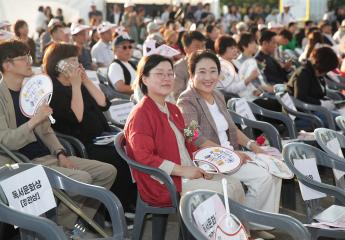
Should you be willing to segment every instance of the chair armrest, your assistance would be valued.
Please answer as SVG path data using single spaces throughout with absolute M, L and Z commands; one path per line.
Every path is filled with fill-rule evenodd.
M 293 239 L 306 240 L 312 240 L 309 231 L 305 228 L 301 222 L 296 219 L 292 217 L 287 215 L 270 213 L 253 209 L 240 204 L 236 202 L 229 198 L 229 203 L 231 207 L 231 212 L 235 215 L 240 219 L 246 219 L 247 223 L 253 222 L 258 223 L 276 228 L 279 230 L 284 232 L 293 237 Z
M 113 233 L 112 239 L 117 239 L 119 240 L 128 235 L 124 214 L 123 208 L 120 201 L 118 199 L 113 193 L 102 187 L 97 186 L 83 183 L 72 179 L 60 173 L 55 170 L 48 167 L 44 167 L 51 184 L 55 188 L 59 189 L 64 190 L 71 193 L 80 195 L 95 199 L 101 202 L 106 208 L 110 216 L 112 221 Z
M 304 109 L 308 111 L 312 111 L 321 112 L 326 118 L 328 124 L 328 128 L 334 130 L 336 130 L 334 119 L 332 113 L 326 108 L 319 105 L 317 105 L 305 103 L 297 99 L 294 99 L 294 102 L 297 108 Z
M 328 97 L 333 100 L 344 100 L 344 97 L 342 95 L 339 91 L 330 89 L 326 89 L 326 93 L 327 97 Z
M 297 138 L 297 134 L 296 129 L 294 123 L 292 119 L 286 115 L 280 112 L 277 112 L 266 109 L 259 106 L 251 102 L 248 102 L 249 105 L 254 114 L 255 114 L 269 118 L 281 121 L 287 128 L 289 133 L 289 137 L 292 139 L 293 139 Z
M 163 182 L 163 183 L 167 188 L 170 194 L 171 200 L 173 207 L 179 208 L 178 207 L 178 200 L 176 194 L 176 187 L 172 179 L 167 173 L 162 170 L 158 168 L 153 168 L 139 163 L 129 158 L 125 152 L 123 148 L 124 136 L 122 131 L 121 133 L 117 134 L 115 138 L 115 147 L 117 152 L 121 157 L 121 158 L 125 160 L 130 167 L 146 174 L 151 175 L 156 178 Z
M 0 221 L 11 225 L 15 225 L 21 228 L 26 230 L 35 232 L 42 236 L 42 237 L 46 239 L 57 240 L 67 240 L 66 236 L 63 232 L 61 228 L 60 228 L 52 221 L 48 219 L 31 215 L 15 210 L 0 202 Z
M 268 138 L 270 144 L 281 151 L 282 149 L 282 145 L 279 133 L 275 127 L 268 123 L 260 121 L 254 121 L 244 118 L 238 114 L 233 111 L 229 110 L 228 110 L 231 115 L 234 122 L 238 124 L 243 124 L 251 128 L 258 129 L 264 132 L 266 137 Z
M 78 152 L 82 158 L 88 158 L 88 155 L 85 147 L 83 143 L 78 139 L 72 136 L 56 132 L 55 132 L 57 137 L 60 138 L 67 140 Z
M 20 153 L 17 151 L 11 151 L 6 147 L 2 144 L 0 142 L 0 154 L 6 155 L 11 158 L 14 162 L 19 163 L 31 163 L 31 160 L 24 155 Z
M 281 105 L 282 105 L 284 109 L 287 113 L 297 117 L 303 119 L 311 121 L 314 125 L 315 128 L 320 127 L 324 127 L 324 125 L 321 119 L 318 117 L 312 114 L 296 111 L 286 106 L 284 102 L 282 100 L 279 93 L 277 93 L 276 96 L 276 98 Z
M 110 123 L 109 126 L 111 130 L 111 131 L 118 132 L 118 133 L 123 131 L 123 129 L 118 127 L 119 126 L 113 125 Z
M 289 156 L 289 151 L 290 151 L 296 147 L 300 147 L 301 145 L 310 146 L 305 144 L 299 143 L 289 143 L 284 147 L 283 152 L 283 157 L 285 161 L 285 162 L 289 168 L 296 176 L 299 181 L 308 187 L 309 187 L 317 191 L 333 196 L 343 204 L 345 204 L 345 191 L 341 188 L 330 185 L 320 182 L 318 182 L 307 177 L 297 170 Z M 343 161 L 343 163 L 329 159 L 326 159 L 331 162 L 327 165 L 327 161 L 322 161 L 320 162 L 318 158 L 317 162 L 321 164 L 318 165 L 322 165 L 330 167 L 331 165 L 334 168 L 345 171 L 345 164 Z
M 335 81 L 331 80 L 327 78 L 325 78 L 326 83 L 327 87 L 333 90 L 345 90 L 345 85 L 341 83 L 339 83 Z

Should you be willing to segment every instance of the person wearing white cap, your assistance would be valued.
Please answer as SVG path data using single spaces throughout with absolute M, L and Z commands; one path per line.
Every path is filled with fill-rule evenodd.
M 73 44 L 79 47 L 80 51 L 78 58 L 79 63 L 81 63 L 84 68 L 88 70 L 96 70 L 96 65 L 92 64 L 92 60 L 91 56 L 90 49 L 86 47 L 86 44 L 88 40 L 89 30 L 91 29 L 90 26 L 80 24 L 76 23 L 72 23 L 71 28 L 70 28 L 73 41 Z
M 114 55 L 112 49 L 111 40 L 112 42 L 112 30 L 117 26 L 114 24 L 112 24 L 108 22 L 104 22 L 97 27 L 97 31 L 99 35 L 100 38 L 98 42 L 92 47 L 91 51 L 91 55 L 94 62 L 96 62 L 97 66 L 100 67 L 108 67 L 114 59 Z
M 278 15 L 278 23 L 282 24 L 283 26 L 287 26 L 290 22 L 294 22 L 298 21 L 296 19 L 290 11 L 290 9 L 292 6 L 292 4 L 287 1 L 283 4 L 283 12 Z
M 50 45 L 55 42 L 62 42 L 65 40 L 65 36 L 66 36 L 64 28 L 61 23 L 60 20 L 54 18 L 52 19 L 51 19 L 48 25 L 48 30 L 51 36 L 51 41 L 43 47 L 43 52 L 42 56 L 43 56 L 46 48 Z
M 275 22 L 269 22 L 267 26 L 268 30 L 269 30 L 278 34 L 283 28 L 284 26 L 282 24 Z
M 108 77 L 110 81 L 114 88 L 118 91 L 129 95 L 133 93 L 133 90 L 131 86 L 134 81 L 136 77 L 136 65 L 130 61 L 133 53 L 133 48 L 132 44 L 135 42 L 128 36 L 129 35 L 125 33 L 117 37 L 114 42 L 114 48 L 115 58 L 113 62 L 109 67 L 108 73 Z
M 40 36 L 40 49 L 43 59 L 43 55 L 47 45 L 52 41 L 51 36 L 51 35 L 50 31 L 52 27 L 54 27 L 55 24 L 59 23 L 61 24 L 60 20 L 53 18 L 49 21 L 48 25 L 49 26 L 45 25 L 47 28 L 45 31 L 44 29 Z

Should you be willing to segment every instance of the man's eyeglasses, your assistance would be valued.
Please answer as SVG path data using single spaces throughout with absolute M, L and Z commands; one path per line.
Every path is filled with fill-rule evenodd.
M 124 45 L 118 48 L 122 48 L 122 50 L 126 50 L 129 49 L 130 51 L 133 47 L 134 46 L 130 45 L 127 46 Z
M 29 54 L 25 54 L 27 55 L 12 58 L 8 58 L 7 61 L 19 61 L 24 60 L 28 63 L 31 64 L 33 63 L 33 59 L 31 55 Z

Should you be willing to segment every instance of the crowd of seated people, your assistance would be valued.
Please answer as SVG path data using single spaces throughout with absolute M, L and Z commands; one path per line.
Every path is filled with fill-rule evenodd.
M 163 170 L 172 178 L 180 197 L 191 190 L 206 189 L 222 193 L 221 179 L 225 177 L 230 198 L 248 207 L 272 213 L 279 213 L 282 180 L 263 168 L 251 162 L 254 155 L 265 151 L 236 126 L 227 108 L 228 93 L 273 111 L 282 112 L 282 107 L 275 98 L 274 85 L 279 84 L 292 96 L 306 103 L 325 107 L 335 116 L 342 114 L 341 109 L 336 108 L 333 100 L 327 97 L 327 83 L 330 71 L 337 75 L 337 84 L 345 87 L 342 76 L 341 67 L 345 50 L 344 46 L 343 24 L 333 30 L 330 22 L 322 21 L 317 25 L 309 21 L 301 28 L 288 10 L 285 17 L 272 15 L 266 24 L 264 14 L 248 14 L 243 18 L 235 7 L 218 22 L 207 7 L 198 6 L 197 11 L 187 10 L 183 16 L 175 16 L 173 8 L 167 8 L 163 17 L 147 22 L 141 15 L 136 13 L 133 5 L 127 4 L 123 13 L 117 5 L 108 22 L 102 22 L 99 14 L 90 17 L 90 26 L 81 21 L 66 25 L 61 19 L 53 18 L 42 25 L 41 39 L 50 37 L 38 53 L 28 33 L 28 24 L 23 20 L 18 20 L 13 27 L 13 35 L 6 24 L 0 26 L 0 70 L 2 78 L 0 85 L 0 143 L 12 151 L 17 151 L 30 159 L 33 163 L 48 166 L 75 180 L 107 188 L 119 198 L 126 212 L 135 213 L 137 192 L 145 202 L 152 206 L 163 207 L 172 205 L 166 187 L 151 176 L 130 168 L 117 152 L 113 143 L 101 146 L 94 143 L 97 137 L 116 134 L 119 130 L 110 125 L 104 113 L 110 111 L 111 101 L 87 73 L 105 70 L 104 75 L 112 89 L 135 99 L 135 105 L 128 117 L 123 129 L 126 142 L 126 153 L 131 159 L 142 164 Z M 53 95 L 49 105 L 42 105 L 31 119 L 20 110 L 19 95 L 24 79 L 33 76 L 32 65 L 40 67 L 43 72 L 51 78 L 53 85 Z M 213 175 L 194 165 L 192 161 L 194 152 L 204 147 L 223 147 L 231 149 L 240 157 L 241 165 L 236 172 L 230 175 Z M 85 147 L 89 160 L 67 155 L 55 132 L 66 134 L 78 139 Z M 80 218 L 60 203 L 57 222 L 71 232 Z M 90 218 L 94 217 L 100 204 L 91 200 L 72 196 Z M 271 229 L 264 226 L 252 226 L 253 234 L 264 239 L 272 239 Z M 198 123 L 201 134 L 190 140 L 184 133 L 185 128 L 193 121 Z M 62 70 L 57 67 L 62 60 L 68 67 Z M 326 122 L 325 116 L 319 112 L 314 112 L 322 121 Z M 51 114 L 57 120 L 53 125 L 48 119 Z M 165 47 L 166 51 L 154 52 L 160 45 Z M 308 122 L 300 123 L 298 118 L 295 125 L 308 126 Z M 139 48 L 138 43 L 145 43 Z

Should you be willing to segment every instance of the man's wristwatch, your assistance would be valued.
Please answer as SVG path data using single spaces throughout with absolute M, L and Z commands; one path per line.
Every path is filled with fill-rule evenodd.
M 58 157 L 62 154 L 66 156 L 67 156 L 66 153 L 67 152 L 63 149 L 58 149 L 60 150 L 56 151 L 56 156 L 58 160 L 60 158 Z
M 252 150 L 251 144 L 256 142 L 253 140 L 249 140 L 246 145 L 246 147 L 248 150 Z

